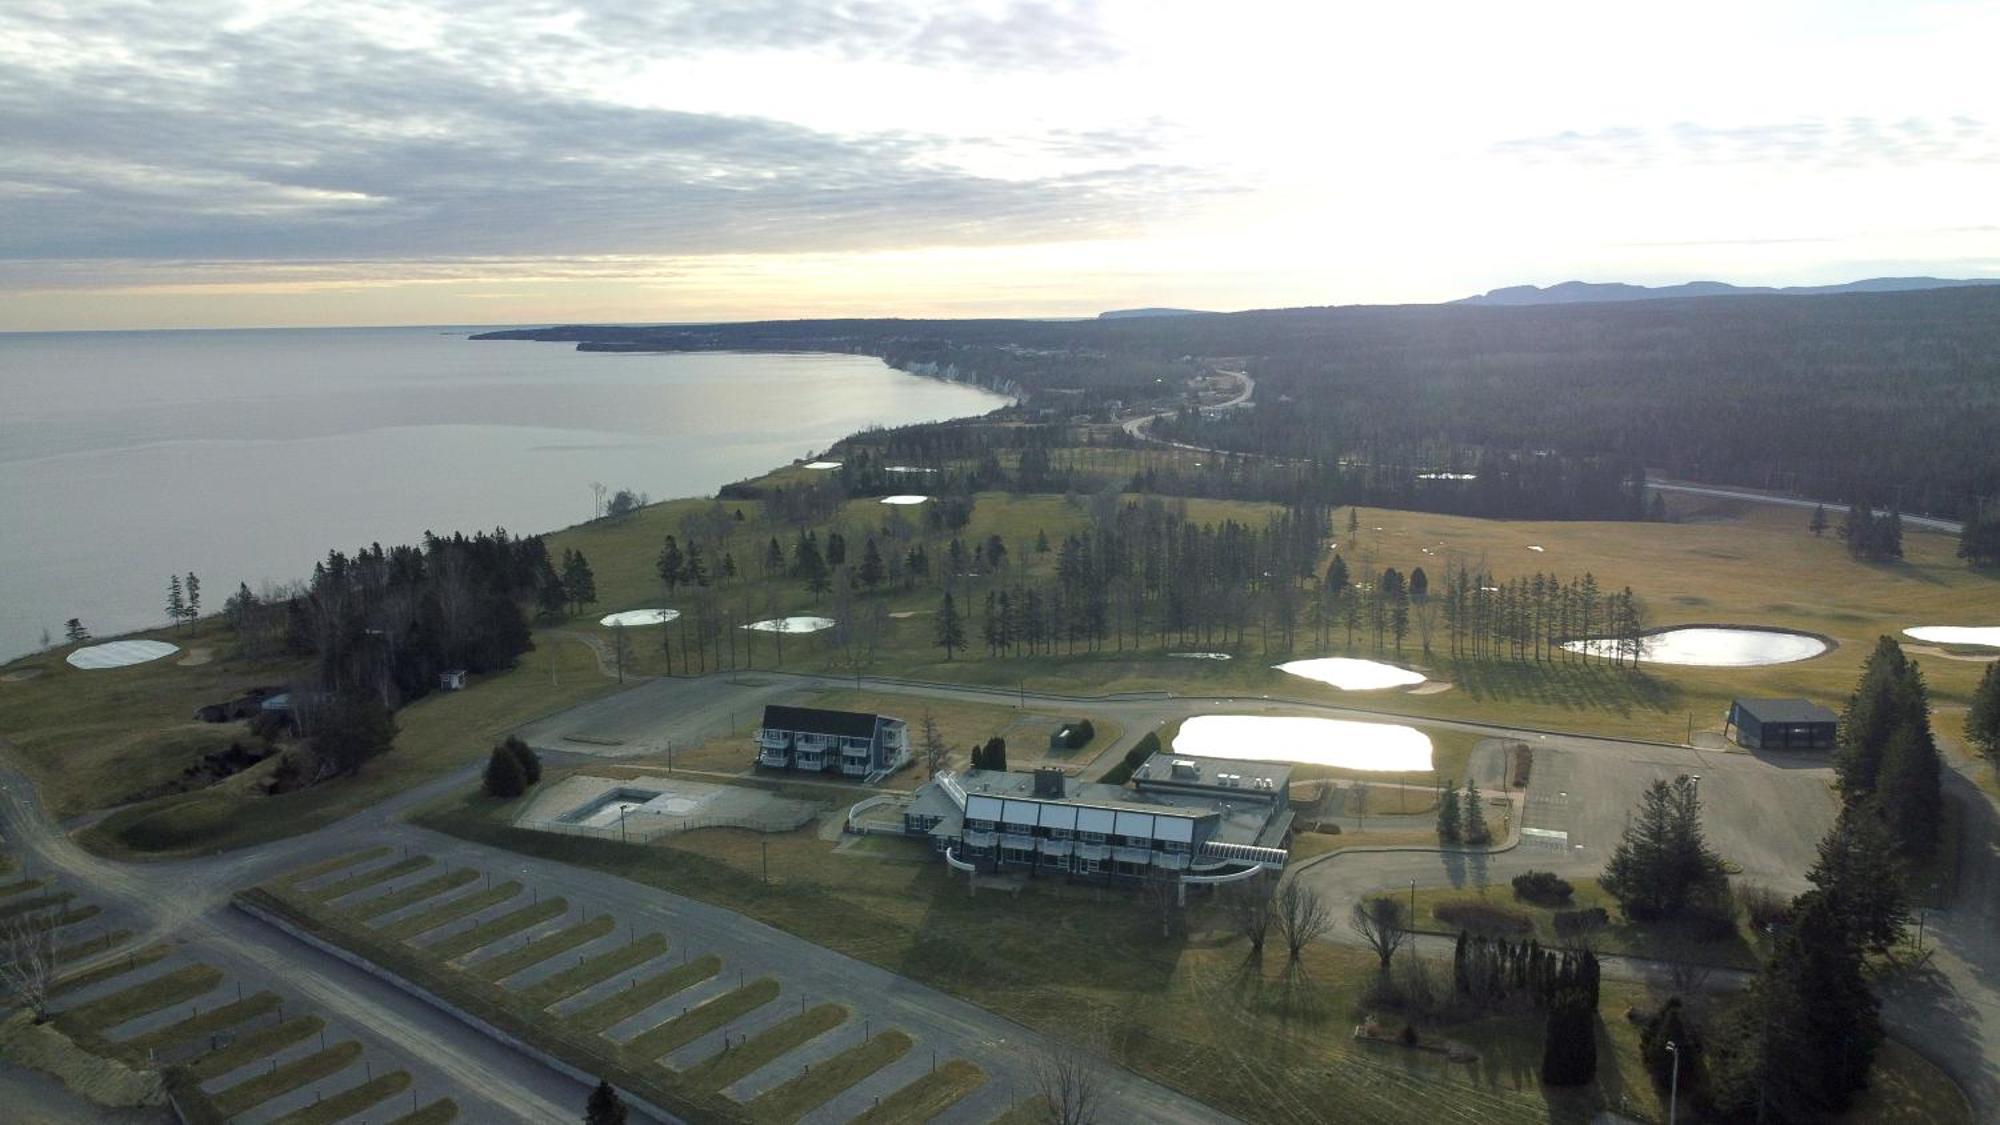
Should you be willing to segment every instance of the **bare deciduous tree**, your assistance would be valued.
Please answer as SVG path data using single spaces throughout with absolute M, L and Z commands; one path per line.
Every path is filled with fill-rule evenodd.
M 29 914 L 19 914 L 0 922 L 0 985 L 19 1003 L 28 1008 L 37 1024 L 48 1018 L 48 1005 L 58 968 L 54 953 L 52 929 L 43 918 Z
M 1091 1055 L 1079 1050 L 1053 1046 L 1040 1052 L 1033 1070 L 1038 1094 L 1044 1104 L 1045 1120 L 1052 1125 L 1088 1125 L 1096 1120 L 1102 1095 L 1102 1072 Z
M 1390 966 L 1393 956 L 1409 936 L 1402 903 L 1393 897 L 1376 897 L 1355 902 L 1350 915 L 1349 924 L 1352 931 L 1363 939 L 1377 954 L 1381 970 L 1386 972 Z
M 1245 881 L 1227 886 L 1223 901 L 1225 914 L 1232 929 L 1246 938 L 1250 943 L 1252 956 L 1261 956 L 1274 915 L 1273 896 L 1261 873 Z
M 1333 909 L 1318 892 L 1294 879 L 1284 883 L 1275 898 L 1274 921 L 1287 946 L 1290 958 L 1297 961 L 1304 947 L 1330 929 L 1334 920 Z
M 1158 920 L 1162 939 L 1171 937 L 1174 923 L 1179 913 L 1181 889 L 1179 875 L 1174 872 L 1149 867 L 1140 884 L 1138 899 L 1147 914 Z
M 928 706 L 921 713 L 920 728 L 921 748 L 925 764 L 927 776 L 934 776 L 946 764 L 947 748 L 936 720 Z

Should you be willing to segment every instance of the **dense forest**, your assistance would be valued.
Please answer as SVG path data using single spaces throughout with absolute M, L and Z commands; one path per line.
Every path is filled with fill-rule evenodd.
M 1177 440 L 1267 456 L 1353 464 L 1405 463 L 1430 471 L 1465 471 L 1472 460 L 1612 459 L 1689 480 L 1791 490 L 1843 503 L 1864 497 L 1911 512 L 1957 516 L 2000 487 L 2000 293 L 1992 286 L 1905 293 L 1715 298 L 1512 308 L 1453 306 L 1351 307 L 1071 322 L 866 320 L 776 322 L 684 328 L 560 328 L 492 333 L 488 338 L 573 340 L 591 348 L 669 350 L 784 348 L 876 354 L 901 367 L 1013 389 L 1037 407 L 1074 406 L 1074 413 L 1151 400 L 1206 363 L 1247 370 L 1258 382 L 1248 409 L 1165 420 Z

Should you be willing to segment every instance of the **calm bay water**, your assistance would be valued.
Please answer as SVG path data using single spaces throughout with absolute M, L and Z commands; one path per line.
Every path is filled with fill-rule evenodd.
M 423 532 L 504 527 L 522 534 L 556 529 L 590 518 L 593 480 L 666 498 L 702 494 L 820 448 L 855 430 L 982 413 L 1005 401 L 985 391 L 897 373 L 873 358 L 823 355 L 578 353 L 568 344 L 468 341 L 464 330 L 425 328 L 101 333 L 0 334 L 0 659 L 29 650 L 76 615 L 98 636 L 162 624 L 168 574 L 195 571 L 210 611 L 238 584 L 302 578 L 329 548 L 412 541 Z

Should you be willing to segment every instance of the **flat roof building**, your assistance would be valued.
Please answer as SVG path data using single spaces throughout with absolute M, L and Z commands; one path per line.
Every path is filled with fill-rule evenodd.
M 1838 717 L 1833 711 L 1804 699 L 1739 699 L 1733 701 L 1726 719 L 1724 733 L 1726 738 L 1733 727 L 1737 744 L 1750 749 L 1831 749 L 1836 745 Z
M 967 870 L 1017 869 L 1070 876 L 1137 879 L 1164 873 L 1183 882 L 1221 882 L 1286 864 L 1291 833 L 1290 766 L 1163 754 L 1151 755 L 1134 774 L 1131 787 L 1080 781 L 1050 767 L 1027 773 L 997 771 L 942 772 L 914 794 L 904 813 L 904 835 L 925 838 L 955 867 Z
M 876 714 L 774 704 L 766 706 L 761 727 L 754 733 L 757 766 L 814 773 L 833 772 L 875 781 L 910 762 L 906 721 Z

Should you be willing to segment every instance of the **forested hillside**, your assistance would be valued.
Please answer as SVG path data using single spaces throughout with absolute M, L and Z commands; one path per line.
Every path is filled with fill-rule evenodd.
M 1702 481 L 1788 489 L 1836 501 L 1862 498 L 1914 512 L 1962 515 L 1976 498 L 2000 491 L 2000 288 L 1970 287 L 1905 293 L 1716 298 L 1513 308 L 1450 306 L 1348 307 L 1093 321 L 801 321 L 685 328 L 564 328 L 491 334 L 498 338 L 559 339 L 612 349 L 792 348 L 874 354 L 900 367 L 1017 387 L 1034 402 L 1060 402 L 1066 390 L 1081 410 L 1144 401 L 1213 359 L 1241 365 L 1258 380 L 1252 407 L 1220 415 L 1161 419 L 1159 434 L 1193 444 L 1328 462 L 1390 461 L 1437 470 L 1464 468 L 1496 454 L 1606 456 L 1642 462 L 1656 472 Z

